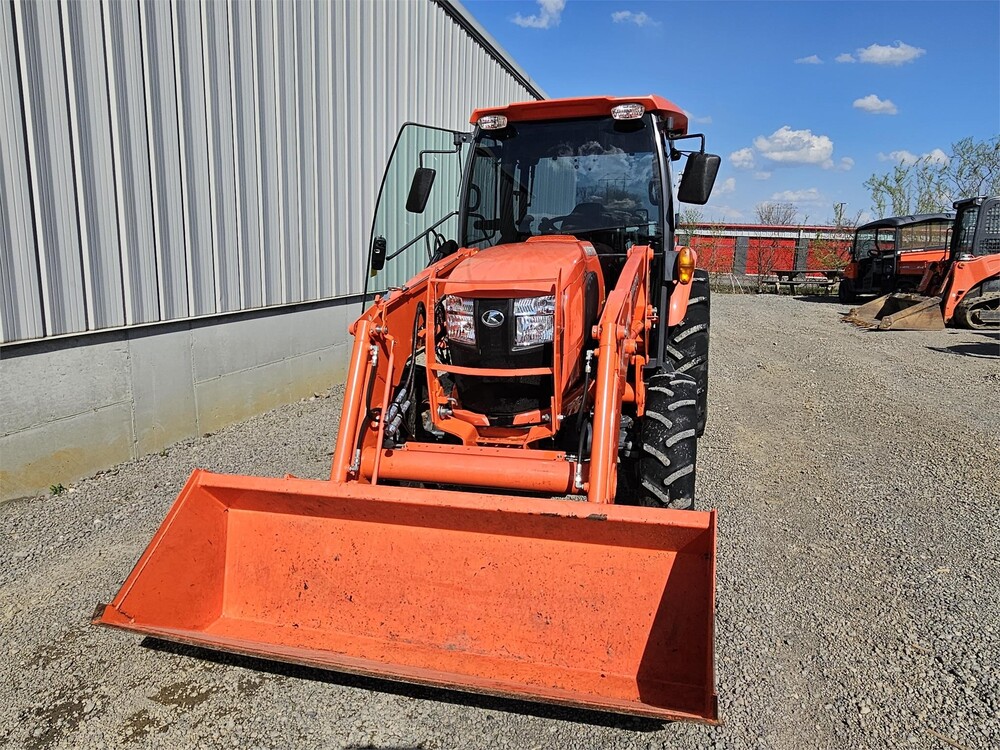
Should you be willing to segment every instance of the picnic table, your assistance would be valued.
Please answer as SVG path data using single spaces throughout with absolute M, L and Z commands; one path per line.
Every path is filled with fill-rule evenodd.
M 831 268 L 814 269 L 810 268 L 794 268 L 792 269 L 777 269 L 773 271 L 774 278 L 764 280 L 763 284 L 774 284 L 776 293 L 780 294 L 782 284 L 787 285 L 793 294 L 796 286 L 822 287 L 826 293 L 831 286 L 838 282 L 841 276 L 841 269 Z

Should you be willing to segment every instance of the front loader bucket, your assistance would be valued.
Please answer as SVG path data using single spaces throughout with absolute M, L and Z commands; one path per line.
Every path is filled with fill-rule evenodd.
M 927 297 L 915 294 L 896 293 L 878 298 L 851 310 L 843 319 L 858 326 L 883 330 L 943 330 L 945 325 L 941 309 L 941 299 L 937 297 Z
M 306 480 L 226 476 L 196 470 L 112 603 L 100 608 L 93 622 L 192 645 L 335 670 L 456 689 L 669 719 L 717 720 L 713 658 L 716 512 L 674 511 L 555 500 Z

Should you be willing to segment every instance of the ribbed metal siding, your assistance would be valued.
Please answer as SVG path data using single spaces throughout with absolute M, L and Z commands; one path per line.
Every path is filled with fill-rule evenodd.
M 356 294 L 362 290 L 368 233 L 380 179 L 398 127 L 406 120 L 465 129 L 470 109 L 537 97 L 437 4 L 425 0 L 406 2 L 161 2 L 157 0 L 94 3 L 0 2 L 0 212 L 0 341 L 7 342 Z

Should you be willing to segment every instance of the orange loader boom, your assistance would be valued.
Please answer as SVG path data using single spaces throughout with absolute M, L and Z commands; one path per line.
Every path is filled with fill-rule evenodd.
M 385 335 L 394 316 L 411 310 L 436 269 L 420 274 L 406 290 L 379 300 L 353 327 L 355 340 L 330 482 L 194 473 L 115 600 L 99 610 L 94 622 L 173 641 L 271 659 L 445 687 L 670 719 L 717 720 L 714 663 L 715 512 L 675 511 L 613 505 L 617 446 L 605 438 L 624 397 L 642 393 L 641 383 L 627 383 L 627 364 L 640 355 L 648 321 L 640 282 L 648 266 L 648 248 L 634 248 L 619 286 L 609 297 L 599 327 L 595 446 L 585 483 L 589 503 L 386 486 L 378 479 L 419 477 L 418 465 L 436 482 L 457 485 L 491 485 L 563 495 L 572 489 L 573 468 L 564 455 L 543 451 L 465 446 L 375 449 L 378 426 L 362 426 L 363 395 L 374 382 L 372 403 L 385 403 L 393 369 L 406 358 L 406 342 Z

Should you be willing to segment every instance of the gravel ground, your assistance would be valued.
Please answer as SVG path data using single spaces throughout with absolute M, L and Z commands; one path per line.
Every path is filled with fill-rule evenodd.
M 19 500 L 0 507 L 0 744 L 16 747 L 458 748 L 864 747 L 993 748 L 1000 746 L 1000 510 L 997 469 L 1000 341 L 972 331 L 873 334 L 838 322 L 844 307 L 827 298 L 715 296 L 710 416 L 700 455 L 700 504 L 719 508 L 717 667 L 723 726 L 672 724 L 447 692 L 279 665 L 155 643 L 87 624 L 97 601 L 109 601 L 148 541 L 192 469 L 321 478 L 328 471 L 341 391 L 291 405 L 80 482 L 59 496 Z

